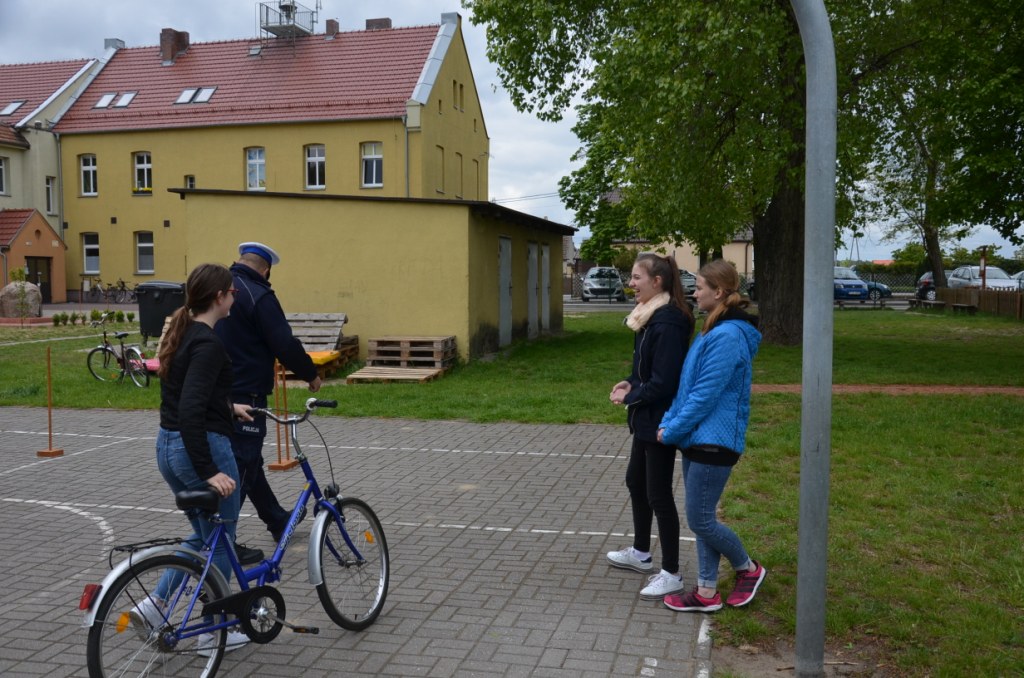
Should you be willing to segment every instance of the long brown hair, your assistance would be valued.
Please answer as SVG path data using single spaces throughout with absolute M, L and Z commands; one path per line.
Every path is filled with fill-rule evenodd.
M 692 323 L 693 318 L 691 309 L 681 284 L 679 269 L 673 257 L 663 256 L 653 253 L 642 253 L 637 258 L 635 263 L 643 268 L 652 279 L 657 276 L 661 278 L 662 291 L 670 293 L 670 303 L 679 308 Z
M 740 278 L 734 265 L 722 259 L 715 259 L 702 266 L 697 273 L 711 290 L 723 290 L 723 298 L 713 310 L 709 312 L 702 329 L 702 334 L 707 334 L 728 310 L 734 308 L 745 308 L 750 302 L 739 294 Z
M 186 282 L 184 306 L 172 313 L 170 325 L 164 335 L 158 354 L 159 363 L 158 376 L 164 379 L 169 373 L 172 361 L 188 327 L 194 322 L 194 315 L 207 311 L 217 298 L 218 293 L 230 290 L 234 277 L 224 265 L 208 263 L 201 264 L 192 270 Z

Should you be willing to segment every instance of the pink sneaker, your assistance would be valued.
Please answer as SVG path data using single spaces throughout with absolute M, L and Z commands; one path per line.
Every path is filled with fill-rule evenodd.
M 697 587 L 694 587 L 692 590 L 682 594 L 673 594 L 665 596 L 663 602 L 665 606 L 676 611 L 695 612 L 714 612 L 722 608 L 722 602 L 720 594 L 716 592 L 713 598 L 708 599 L 701 596 L 697 593 Z
M 754 597 L 760 585 L 764 579 L 767 573 L 766 569 L 756 561 L 752 561 L 756 567 L 754 571 L 749 571 L 737 572 L 735 587 L 726 599 L 726 603 L 731 606 L 738 607 L 748 604 Z

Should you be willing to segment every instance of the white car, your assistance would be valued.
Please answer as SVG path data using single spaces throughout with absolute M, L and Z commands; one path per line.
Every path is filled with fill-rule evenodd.
M 599 299 L 625 301 L 626 297 L 624 287 L 618 270 L 613 267 L 595 267 L 588 270 L 583 280 L 582 299 L 586 303 L 593 299 Z
M 953 288 L 982 288 L 981 270 L 980 266 L 961 266 L 948 275 L 948 287 Z M 994 266 L 987 266 L 985 270 L 985 288 L 997 291 L 1015 291 L 1019 289 L 1019 282 L 1010 278 L 1002 269 Z
M 1011 275 L 1011 279 L 1017 281 L 1019 289 L 1024 290 L 1024 270 Z

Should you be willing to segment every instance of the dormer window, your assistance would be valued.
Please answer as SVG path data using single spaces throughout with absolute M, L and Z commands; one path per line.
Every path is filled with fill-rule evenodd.
M 138 93 L 133 91 L 134 92 L 126 92 L 122 94 L 114 106 L 120 108 L 127 107 Z
M 26 102 L 22 100 L 20 101 L 14 101 L 5 106 L 1 112 L 0 110 L 0 116 L 4 116 L 9 115 L 13 113 L 21 106 Z
M 117 96 L 117 93 L 104 93 L 95 105 L 94 108 L 106 108 L 110 106 L 110 105 Z
M 121 108 L 127 107 L 138 93 L 135 91 L 120 93 L 120 97 L 118 92 L 107 93 L 103 94 L 93 108 L 110 108 L 112 103 L 114 107 Z M 112 102 L 117 99 L 116 103 Z
M 215 87 L 204 87 L 200 88 L 186 88 L 179 96 L 175 103 L 179 104 L 194 103 L 204 103 L 209 102 L 217 88 Z

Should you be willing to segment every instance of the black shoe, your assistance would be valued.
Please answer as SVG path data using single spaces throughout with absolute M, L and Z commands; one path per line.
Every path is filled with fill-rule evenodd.
M 264 560 L 264 555 L 263 550 L 251 548 L 236 542 L 234 548 L 240 564 L 245 565 L 257 564 Z
M 297 526 L 306 517 L 307 511 L 306 507 L 304 504 L 300 509 L 296 523 Z M 281 539 L 283 536 L 283 528 L 279 531 L 272 532 L 272 537 L 275 543 L 275 544 L 280 543 Z M 285 526 L 287 526 L 287 522 Z

